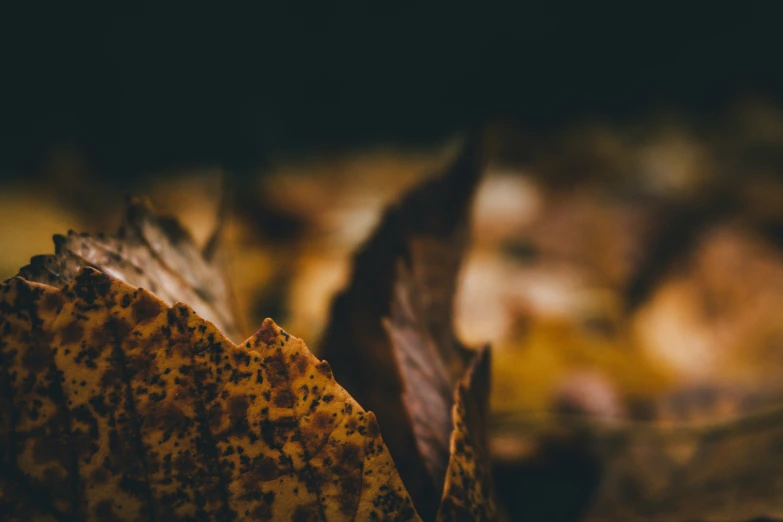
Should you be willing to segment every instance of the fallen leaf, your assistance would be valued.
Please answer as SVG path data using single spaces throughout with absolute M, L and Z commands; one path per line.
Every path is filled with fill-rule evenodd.
M 416 283 L 421 283 L 421 273 L 417 279 L 406 268 L 403 262 L 399 264 L 395 292 L 389 317 L 383 321 L 397 366 L 402 387 L 402 402 L 407 413 L 418 451 L 429 474 L 438 490 L 442 490 L 449 458 L 449 441 L 452 428 L 451 406 L 454 399 L 454 389 L 457 380 L 464 370 L 465 362 L 453 338 L 443 336 L 439 339 L 432 339 L 424 323 L 421 296 L 425 295 L 427 287 Z M 450 332 L 449 325 L 445 324 L 445 332 Z M 414 252 L 412 259 L 418 259 Z M 417 262 L 413 266 L 422 266 Z
M 378 405 L 391 438 L 413 451 L 397 454 L 397 466 L 417 474 L 401 477 L 383 440 L 373 413 L 366 412 L 334 381 L 329 365 L 313 357 L 303 343 L 267 320 L 257 334 L 236 346 L 223 333 L 237 331 L 226 285 L 212 261 L 214 241 L 203 254 L 177 220 L 156 215 L 146 203 L 132 201 L 118 234 L 107 237 L 73 233 L 55 237 L 56 254 L 36 257 L 0 288 L 0 352 L 2 356 L 3 416 L 9 418 L 3 464 L 14 471 L 0 484 L 1 504 L 12 516 L 29 516 L 33 507 L 24 498 L 41 496 L 40 511 L 54 517 L 146 519 L 395 519 L 492 519 L 495 515 L 486 431 L 489 383 L 489 352 L 464 348 L 453 334 L 452 312 L 457 276 L 467 241 L 469 204 L 480 173 L 478 142 L 472 139 L 447 175 L 415 189 L 387 215 L 368 252 L 388 267 L 383 313 L 340 325 L 333 321 L 331 332 L 350 338 L 355 332 L 334 330 L 356 328 L 360 339 L 369 325 L 386 347 L 390 366 L 376 366 L 359 357 L 360 371 L 400 389 Z M 196 304 L 205 316 L 204 320 L 182 301 Z
M 220 271 L 207 255 L 203 255 L 191 236 L 176 219 L 156 214 L 147 202 L 132 199 L 127 208 L 123 222 L 117 234 L 112 236 L 79 234 L 70 230 L 67 236 L 55 235 L 55 254 L 33 257 L 30 264 L 20 270 L 19 275 L 25 279 L 60 287 L 72 281 L 82 267 L 87 266 L 100 270 L 139 288 L 145 288 L 170 305 L 182 301 L 193 307 L 207 320 L 215 323 L 228 338 L 236 340 L 241 338 L 228 286 Z M 208 248 L 215 242 L 210 240 Z
M 0 285 L 0 376 L 3 462 L 0 489 L 4 519 L 55 518 L 146 520 L 282 519 L 305 520 L 412 520 L 419 519 L 382 439 L 374 415 L 362 409 L 333 378 L 328 364 L 315 358 L 303 343 L 267 319 L 257 333 L 237 346 L 183 303 L 169 306 L 150 293 L 90 268 L 83 268 L 61 289 L 16 277 Z
M 378 413 L 382 430 L 390 434 L 386 439 L 401 475 L 423 519 L 450 520 L 459 514 L 478 521 L 494 517 L 488 454 L 485 437 L 488 390 L 487 351 L 472 351 L 461 346 L 453 333 L 452 313 L 457 277 L 468 238 L 470 203 L 481 172 L 480 140 L 470 139 L 446 174 L 416 187 L 387 211 L 375 232 L 354 258 L 352 282 L 333 302 L 331 321 L 320 353 L 333 364 L 337 377 L 358 400 Z
M 453 246 L 411 240 L 411 261 L 416 273 L 411 273 L 403 263 L 399 263 L 390 317 L 384 321 L 403 386 L 402 397 L 420 455 L 433 481 L 442 493 L 437 518 L 441 520 L 469 519 L 486 520 L 494 518 L 494 507 L 486 432 L 489 394 L 489 349 L 475 351 L 462 347 L 451 332 L 450 315 L 453 292 L 447 289 L 455 283 L 459 260 L 453 258 Z

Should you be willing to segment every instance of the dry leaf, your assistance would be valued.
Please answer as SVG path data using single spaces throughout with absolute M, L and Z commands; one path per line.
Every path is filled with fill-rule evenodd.
M 332 335 L 365 340 L 368 326 L 388 352 L 374 354 L 391 362 L 381 367 L 355 353 L 361 374 L 382 384 L 386 382 L 400 391 L 377 404 L 392 439 L 412 451 L 398 454 L 397 463 L 409 475 L 400 477 L 373 414 L 365 411 L 333 379 L 329 364 L 317 360 L 301 342 L 267 320 L 255 335 L 237 347 L 223 333 L 237 333 L 226 285 L 215 266 L 176 220 L 158 216 L 146 204 L 132 201 L 120 232 L 110 237 L 72 233 L 55 237 L 56 254 L 36 257 L 16 277 L 0 286 L 0 349 L 2 376 L 3 460 L 0 506 L 9 517 L 172 519 L 414 520 L 420 518 L 489 520 L 495 517 L 486 435 L 489 381 L 489 350 L 467 350 L 456 340 L 452 326 L 452 309 L 458 271 L 467 240 L 469 203 L 480 172 L 478 143 L 472 139 L 448 174 L 415 190 L 390 212 L 362 258 L 376 259 L 387 268 L 381 313 L 332 322 Z M 199 317 L 184 301 L 197 305 L 215 324 Z M 372 283 L 361 292 L 380 289 Z
M 170 305 L 179 302 L 186 302 L 207 320 L 214 323 L 229 339 L 240 339 L 228 285 L 213 261 L 202 253 L 191 236 L 176 219 L 155 214 L 147 202 L 132 200 L 128 205 L 120 231 L 112 236 L 80 234 L 70 231 L 67 236 L 55 235 L 55 255 L 35 256 L 29 265 L 20 270 L 19 275 L 26 279 L 60 287 L 71 281 L 84 265 L 103 271 L 136 287 L 148 290 Z M 206 248 L 212 247 L 215 241 L 210 241 Z
M 0 505 L 5 520 L 40 518 L 199 520 L 230 519 L 285 520 L 404 520 L 419 519 L 383 442 L 373 414 L 365 412 L 334 380 L 328 364 L 315 358 L 301 340 L 289 335 L 269 320 L 249 339 L 237 347 L 184 304 L 169 306 L 148 292 L 90 268 L 84 268 L 61 289 L 17 277 L 0 285 L 0 334 L 3 471 L 0 482 Z
M 355 257 L 353 277 L 349 287 L 335 299 L 322 353 L 332 364 L 339 380 L 364 404 L 376 411 L 401 475 L 422 517 L 449 520 L 458 515 L 481 521 L 494 517 L 488 455 L 485 438 L 488 385 L 486 350 L 477 353 L 462 347 L 453 334 L 452 312 L 457 276 L 468 237 L 468 216 L 472 196 L 481 171 L 479 141 L 472 138 L 446 174 L 414 189 L 388 211 L 374 234 Z
M 486 347 L 476 352 L 462 347 L 453 335 L 449 321 L 453 292 L 447 289 L 455 283 L 459 259 L 454 258 L 452 245 L 447 248 L 434 242 L 422 242 L 411 240 L 411 259 L 415 274 L 410 273 L 403 263 L 399 264 L 390 318 L 384 321 L 403 386 L 402 400 L 408 414 L 418 450 L 433 481 L 442 493 L 437 520 L 488 520 L 494 517 L 494 508 L 486 433 L 489 393 L 489 351 Z

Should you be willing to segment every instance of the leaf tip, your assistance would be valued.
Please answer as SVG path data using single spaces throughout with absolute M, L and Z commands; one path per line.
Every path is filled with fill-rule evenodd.
M 366 414 L 367 423 L 366 424 L 366 434 L 367 438 L 372 439 L 376 439 L 380 434 L 380 428 L 378 424 L 377 419 L 375 415 L 372 411 L 367 411 Z
M 258 330 L 252 336 L 255 340 L 254 345 L 257 346 L 262 343 L 268 346 L 272 346 L 274 343 L 278 335 L 279 326 L 270 318 L 266 318 Z
M 195 315 L 195 311 L 188 305 L 184 303 L 180 302 L 176 302 L 171 308 L 175 313 L 175 314 L 183 319 L 187 319 L 190 315 Z

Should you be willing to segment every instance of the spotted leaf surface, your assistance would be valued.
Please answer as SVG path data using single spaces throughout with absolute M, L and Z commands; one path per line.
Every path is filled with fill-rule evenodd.
M 474 354 L 467 371 L 455 389 L 452 416 L 453 427 L 450 439 L 450 455 L 445 480 L 443 496 L 438 515 L 438 521 L 459 520 L 494 520 L 496 516 L 493 492 L 487 432 L 489 405 L 489 385 L 490 351 L 485 348 Z
M 2 445 L 0 508 L 3 519 L 230 520 L 418 520 L 418 515 L 385 446 L 374 415 L 363 410 L 335 381 L 328 364 L 315 358 L 303 343 L 267 319 L 257 333 L 240 345 L 233 344 L 217 328 L 183 304 L 168 305 L 155 296 L 96 270 L 85 268 L 60 289 L 16 277 L 0 285 L 0 325 Z

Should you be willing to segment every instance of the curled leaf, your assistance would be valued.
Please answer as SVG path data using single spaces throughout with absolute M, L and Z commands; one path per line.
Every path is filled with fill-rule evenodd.
M 107 273 L 136 287 L 147 289 L 168 304 L 184 302 L 195 308 L 205 319 L 214 323 L 232 340 L 240 337 L 228 285 L 212 259 L 212 249 L 217 240 L 215 234 L 207 247 L 207 256 L 200 250 L 191 236 L 176 219 L 156 214 L 147 201 L 131 200 L 119 231 L 113 236 L 81 234 L 70 231 L 66 236 L 54 235 L 55 255 L 34 256 L 30 264 L 20 270 L 19 275 L 28 280 L 61 287 L 73 280 L 81 268 L 87 266 Z
M 449 441 L 452 428 L 451 408 L 454 394 L 455 375 L 460 375 L 459 369 L 453 372 L 438 350 L 443 348 L 429 336 L 422 322 L 422 312 L 417 295 L 419 288 L 406 266 L 401 261 L 398 272 L 398 283 L 395 288 L 396 294 L 392 302 L 391 317 L 384 320 L 402 384 L 402 402 L 410 418 L 410 423 L 418 450 L 430 476 L 438 489 L 442 489 L 449 457 Z M 456 353 L 453 339 L 448 338 L 450 352 Z M 463 361 L 455 357 L 455 366 L 462 367 Z
M 489 381 L 482 378 L 464 385 L 465 371 L 486 357 L 461 346 L 452 331 L 452 309 L 459 268 L 468 237 L 468 218 L 472 196 L 481 172 L 480 140 L 469 139 L 461 154 L 445 174 L 414 189 L 387 211 L 375 233 L 355 256 L 352 283 L 334 301 L 330 326 L 321 352 L 333 364 L 337 376 L 360 401 L 377 412 L 391 452 L 418 509 L 425 519 L 447 519 L 458 511 L 476 519 L 491 518 L 494 512 L 486 449 L 484 416 L 470 413 L 470 423 L 465 420 L 466 410 L 485 402 Z M 459 472 L 470 474 L 462 479 L 447 478 Z M 480 498 L 487 500 L 480 509 L 472 504 Z M 483 493 L 475 495 L 474 484 Z
M 452 253 L 441 245 L 411 241 L 412 266 L 419 273 L 413 274 L 400 262 L 390 318 L 384 320 L 403 384 L 403 399 L 419 451 L 431 475 L 442 491 L 437 520 L 492 520 L 495 512 L 487 437 L 489 389 L 489 351 L 486 347 L 476 351 L 465 348 L 455 339 L 447 321 L 441 328 L 427 329 L 426 322 L 442 320 L 450 308 L 452 293 L 432 296 L 430 289 L 436 290 L 446 285 L 432 285 L 448 271 L 435 271 L 438 249 L 445 254 Z M 455 265 L 453 257 L 446 255 L 441 266 Z M 430 331 L 440 334 L 440 339 L 432 338 Z M 430 259 L 429 263 L 415 262 L 421 258 Z

